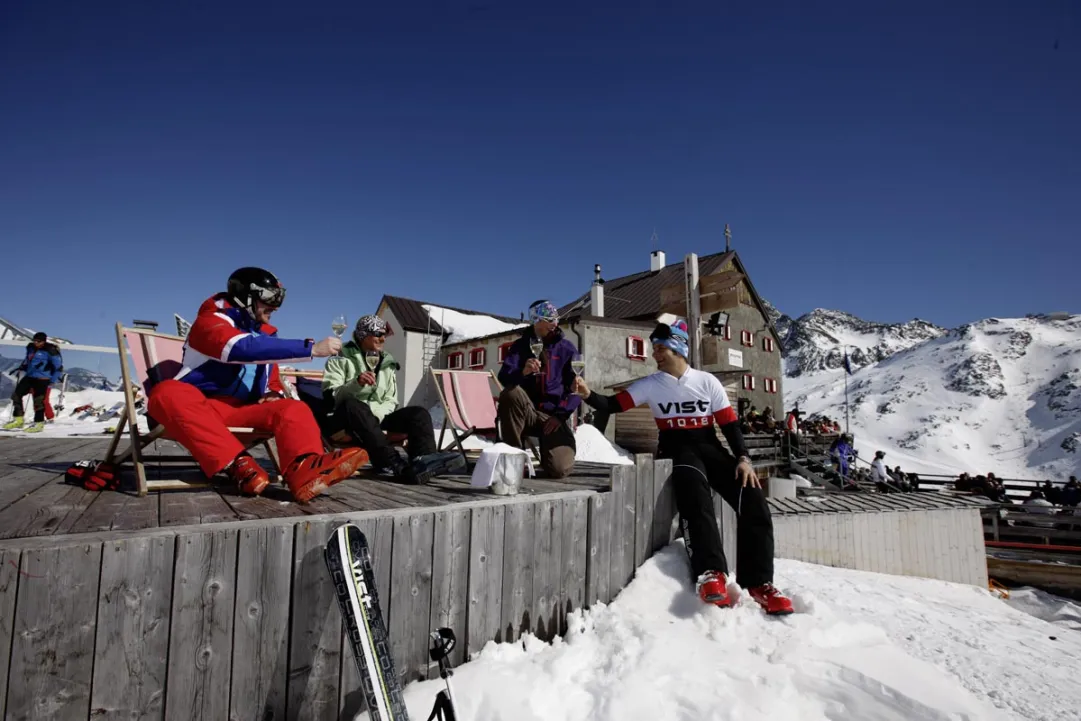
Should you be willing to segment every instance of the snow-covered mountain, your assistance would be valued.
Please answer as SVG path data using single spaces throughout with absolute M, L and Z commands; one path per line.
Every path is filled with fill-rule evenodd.
M 842 311 L 816 309 L 794 320 L 779 314 L 775 323 L 782 338 L 786 377 L 796 377 L 824 370 L 842 368 L 846 346 L 853 369 L 873 364 L 885 359 L 898 352 L 943 335 L 946 330 L 926 321 L 914 319 L 905 323 L 890 324 L 865 321 Z
M 847 314 L 829 311 L 815 311 L 794 321 L 786 345 L 794 377 L 786 379 L 786 407 L 797 403 L 804 412 L 821 413 L 843 420 L 845 395 L 839 343 L 855 344 L 863 353 L 850 350 L 855 372 L 848 380 L 850 423 L 861 458 L 870 459 L 876 450 L 885 450 L 887 465 L 931 473 L 992 472 L 1001 477 L 1063 480 L 1081 470 L 1081 315 L 1060 314 L 984 320 L 947 331 L 919 320 L 898 327 L 863 322 Z
M 68 377 L 67 389 L 75 391 L 91 389 L 113 391 L 122 389 L 121 383 L 109 379 L 101 373 L 83 368 L 77 368 L 65 369 Z

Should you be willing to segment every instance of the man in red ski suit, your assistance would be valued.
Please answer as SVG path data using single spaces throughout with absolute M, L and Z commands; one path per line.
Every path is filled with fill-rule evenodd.
M 277 363 L 284 361 L 300 362 L 333 355 L 340 350 L 340 341 L 332 336 L 318 342 L 277 338 L 277 330 L 268 323 L 271 314 L 281 306 L 286 292 L 274 275 L 260 268 L 240 268 L 229 277 L 228 290 L 204 301 L 185 341 L 182 369 L 171 379 L 156 383 L 148 392 L 148 414 L 193 455 L 208 478 L 224 471 L 243 493 L 258 495 L 269 485 L 269 474 L 247 453 L 228 427 L 246 427 L 274 433 L 286 483 L 297 502 L 306 503 L 330 486 L 352 475 L 368 458 L 363 449 L 353 448 L 324 453 L 320 430 L 307 404 L 285 397 Z

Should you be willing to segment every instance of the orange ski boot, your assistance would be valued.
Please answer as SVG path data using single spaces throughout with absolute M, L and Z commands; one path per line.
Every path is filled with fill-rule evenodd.
M 249 495 L 260 495 L 271 482 L 267 473 L 252 456 L 245 452 L 238 455 L 226 469 L 227 476 L 235 482 L 241 493 Z
M 358 468 L 368 462 L 368 454 L 364 449 L 355 447 L 338 450 L 320 455 L 310 454 L 296 458 L 285 471 L 284 476 L 287 486 L 296 500 L 301 503 L 307 503 L 331 486 L 353 475 Z

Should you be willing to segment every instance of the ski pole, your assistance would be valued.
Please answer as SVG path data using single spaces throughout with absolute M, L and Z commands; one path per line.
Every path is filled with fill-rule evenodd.
M 449 655 L 456 644 L 456 639 L 453 631 L 449 628 L 440 628 L 430 633 L 431 643 L 430 658 L 438 663 L 440 675 L 444 680 L 446 685 L 446 691 L 440 689 L 428 721 L 460 721 L 456 711 L 456 706 L 450 679 L 453 672 L 449 664 Z

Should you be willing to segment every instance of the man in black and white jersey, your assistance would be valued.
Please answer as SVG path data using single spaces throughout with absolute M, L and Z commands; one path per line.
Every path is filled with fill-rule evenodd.
M 792 613 L 792 603 L 773 586 L 774 538 L 770 512 L 740 431 L 738 418 L 720 381 L 711 374 L 688 366 L 688 335 L 686 322 L 679 318 L 671 324 L 660 323 L 650 337 L 659 371 L 638 381 L 614 396 L 601 396 L 592 392 L 580 377 L 575 387 L 589 406 L 616 414 L 647 403 L 659 428 L 657 457 L 673 460 L 672 483 L 698 595 L 706 602 L 728 607 L 732 602 L 727 590 L 727 566 L 712 500 L 712 488 L 735 510 L 739 519 L 737 535 L 737 565 L 740 584 L 770 614 Z M 714 426 L 719 426 L 735 456 L 729 453 L 718 440 Z

